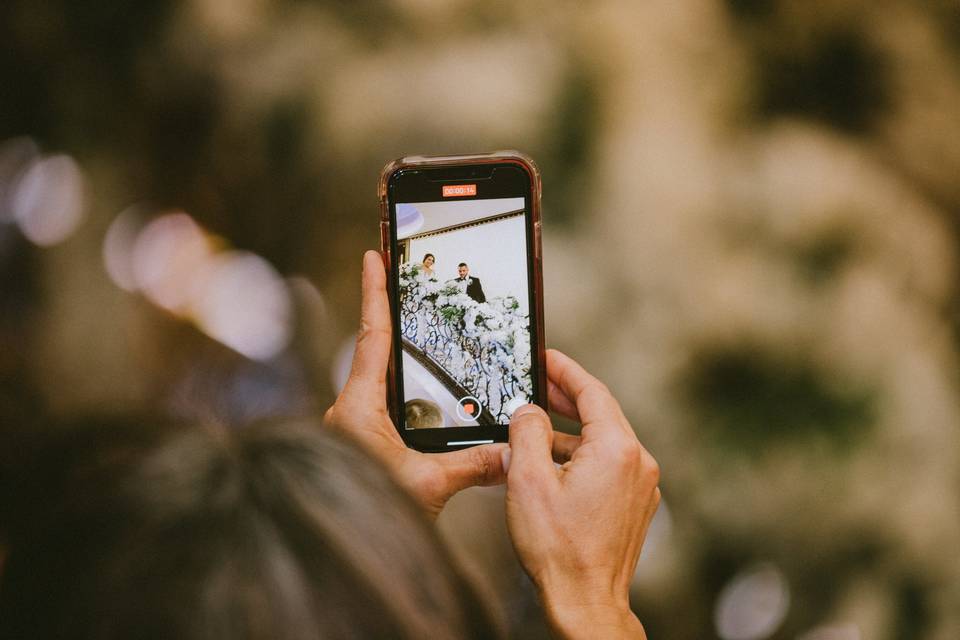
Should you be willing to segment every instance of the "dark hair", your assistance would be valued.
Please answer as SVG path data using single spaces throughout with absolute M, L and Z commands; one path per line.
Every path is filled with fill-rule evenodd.
M 293 640 L 303 638 L 482 638 L 502 635 L 469 583 L 458 573 L 432 525 L 414 500 L 394 483 L 384 469 L 354 445 L 311 424 L 287 422 L 232 431 L 211 427 L 156 426 L 129 423 L 71 432 L 54 447 L 46 446 L 32 481 L 17 487 L 19 499 L 3 515 L 17 515 L 5 532 L 10 551 L 0 581 L 0 638 L 229 638 Z
M 458 264 L 458 267 L 468 267 L 468 265 L 464 262 L 462 262 Z
M 431 253 L 426 253 L 423 258 L 421 262 L 425 262 L 427 258 L 433 258 L 435 262 L 436 260 L 435 256 Z

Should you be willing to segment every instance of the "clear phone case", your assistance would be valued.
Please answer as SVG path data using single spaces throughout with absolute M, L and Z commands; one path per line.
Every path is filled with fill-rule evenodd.
M 533 160 L 527 155 L 515 150 L 504 150 L 491 153 L 443 156 L 407 156 L 388 163 L 381 172 L 378 187 L 380 218 L 381 251 L 388 274 L 392 272 L 391 222 L 388 198 L 388 188 L 391 178 L 396 172 L 406 169 L 424 167 L 455 167 L 494 163 L 511 163 L 521 167 L 529 177 L 531 185 L 531 198 L 530 211 L 533 233 L 533 257 L 530 280 L 534 292 L 535 318 L 531 328 L 532 351 L 535 355 L 537 384 L 534 402 L 547 410 L 546 383 L 545 343 L 543 320 L 541 223 L 541 195 L 542 189 L 540 172 Z M 400 408 L 397 396 L 397 369 L 395 358 L 391 357 L 388 374 L 388 402 L 395 424 L 400 424 L 399 419 Z M 392 312 L 395 312 L 397 292 L 392 277 L 387 278 Z

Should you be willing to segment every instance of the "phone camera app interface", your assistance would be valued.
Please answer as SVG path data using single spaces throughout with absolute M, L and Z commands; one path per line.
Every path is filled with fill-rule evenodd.
M 513 411 L 532 399 L 529 287 L 524 198 L 498 198 L 494 199 L 401 203 L 396 205 L 399 270 L 398 295 L 399 301 L 405 424 L 408 429 L 508 424 Z

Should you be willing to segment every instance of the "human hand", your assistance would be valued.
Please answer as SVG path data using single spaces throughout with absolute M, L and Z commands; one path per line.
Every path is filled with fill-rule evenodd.
M 654 458 L 642 446 L 609 390 L 570 358 L 554 350 L 546 352 L 551 408 L 582 423 L 581 440 L 568 459 L 558 470 L 551 457 L 555 436 L 549 418 L 541 408 L 529 404 L 515 411 L 511 422 L 506 504 L 508 530 L 521 563 L 537 587 L 552 625 L 565 637 L 645 637 L 643 629 L 629 608 L 629 587 L 648 527 L 659 503 L 659 468 Z
M 323 419 L 326 427 L 346 433 L 386 464 L 398 481 L 420 501 L 432 517 L 436 517 L 451 496 L 469 486 L 499 484 L 505 480 L 501 453 L 508 448 L 506 443 L 484 445 L 446 453 L 426 454 L 408 448 L 401 438 L 390 417 L 386 402 L 387 393 L 386 380 L 388 361 L 391 356 L 392 324 L 386 286 L 386 272 L 380 255 L 374 251 L 367 251 L 363 259 L 361 329 L 358 334 L 351 372 L 343 390 Z

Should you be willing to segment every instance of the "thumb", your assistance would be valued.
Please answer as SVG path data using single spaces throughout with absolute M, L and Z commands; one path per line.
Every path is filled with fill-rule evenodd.
M 554 435 L 552 425 L 546 413 L 537 405 L 524 405 L 515 411 L 512 417 L 509 430 L 509 441 L 511 450 L 508 480 L 518 475 L 525 479 L 535 479 L 550 483 L 558 482 L 552 455 L 552 447 Z
M 450 496 L 459 491 L 472 486 L 484 486 L 504 483 L 506 475 L 503 466 L 503 454 L 508 448 L 506 444 L 501 443 L 473 447 L 451 452 L 436 455 L 436 459 L 442 465 L 447 483 L 447 489 Z
M 347 386 L 351 390 L 361 394 L 367 394 L 371 400 L 382 395 L 381 390 L 385 385 L 392 338 L 392 328 L 386 284 L 386 274 L 382 258 L 374 251 L 367 251 L 363 257 L 361 329 L 357 339 L 351 371 Z

